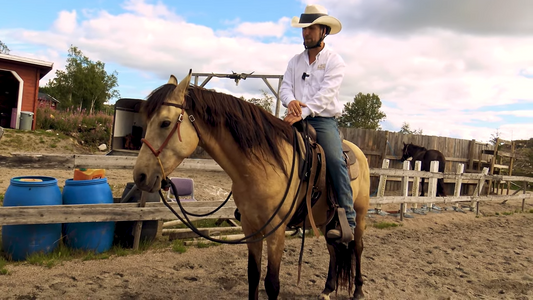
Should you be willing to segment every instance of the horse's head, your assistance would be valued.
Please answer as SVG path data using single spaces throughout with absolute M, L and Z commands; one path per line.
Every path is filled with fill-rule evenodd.
M 403 162 L 409 158 L 412 157 L 411 149 L 412 145 L 412 143 L 407 144 L 403 143 L 404 145 L 402 152 L 402 155 L 401 162 Z
M 154 192 L 160 189 L 162 180 L 169 174 L 187 157 L 193 153 L 199 142 L 199 137 L 185 110 L 192 104 L 185 101 L 185 97 L 188 91 L 191 76 L 191 72 L 178 84 L 177 79 L 171 74 L 168 83 L 152 92 L 143 106 L 142 110 L 147 122 L 146 134 L 135 165 L 133 173 L 135 183 L 142 191 Z

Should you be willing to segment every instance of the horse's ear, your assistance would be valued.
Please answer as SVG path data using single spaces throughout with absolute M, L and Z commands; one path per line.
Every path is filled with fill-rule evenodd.
M 192 70 L 191 68 L 187 76 L 179 83 L 178 88 L 178 89 L 183 91 L 187 90 L 190 83 Z
M 170 76 L 169 80 L 167 84 L 172 84 L 177 86 L 178 85 L 178 81 L 176 77 L 174 75 L 170 75 Z

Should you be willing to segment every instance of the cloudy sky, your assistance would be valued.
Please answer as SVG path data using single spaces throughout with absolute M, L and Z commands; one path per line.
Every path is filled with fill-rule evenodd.
M 282 76 L 289 58 L 303 50 L 300 29 L 290 27 L 290 19 L 301 14 L 309 2 L 323 5 L 344 24 L 341 33 L 326 38 L 326 43 L 342 55 L 348 66 L 341 92 L 340 101 L 350 102 L 358 92 L 378 94 L 383 103 L 382 109 L 388 117 L 381 124 L 383 130 L 398 131 L 404 122 L 409 123 L 412 129 L 422 129 L 424 134 L 486 141 L 498 131 L 504 139 L 530 139 L 533 135 L 533 0 L 488 1 L 484 0 L 371 0 L 277 0 L 261 1 L 235 0 L 169 1 L 133 0 L 115 1 L 25 0 L 3 3 L 0 15 L 0 40 L 9 46 L 12 55 L 30 57 L 54 62 L 54 70 L 41 81 L 42 86 L 55 75 L 55 69 L 63 69 L 69 45 L 76 45 L 90 59 L 104 61 L 109 72 L 118 71 L 121 97 L 145 98 L 151 90 L 166 82 L 171 73 L 181 78 L 192 68 L 193 72 L 220 73 L 250 73 Z M 213 79 L 207 86 L 236 96 L 259 97 L 267 87 L 260 79 L 241 80 L 238 86 L 231 79 Z

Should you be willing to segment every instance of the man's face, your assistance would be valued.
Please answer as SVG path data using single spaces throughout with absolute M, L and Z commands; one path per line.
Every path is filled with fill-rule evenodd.
M 302 34 L 305 46 L 307 47 L 311 47 L 317 44 L 317 43 L 320 39 L 321 38 L 322 32 L 320 25 L 316 24 L 314 24 L 308 27 L 302 28 Z

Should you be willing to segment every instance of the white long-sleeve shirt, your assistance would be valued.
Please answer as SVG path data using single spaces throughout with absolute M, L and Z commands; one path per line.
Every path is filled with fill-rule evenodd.
M 340 56 L 327 47 L 324 47 L 318 54 L 315 61 L 309 65 L 309 58 L 307 50 L 294 56 L 289 62 L 283 80 L 280 90 L 280 98 L 285 108 L 292 100 L 298 100 L 306 104 L 308 107 L 302 107 L 302 119 L 310 115 L 313 117 L 319 116 L 324 117 L 339 117 L 342 113 L 343 107 L 338 100 L 338 95 L 343 78 L 346 65 Z M 302 79 L 304 73 L 310 76 Z

